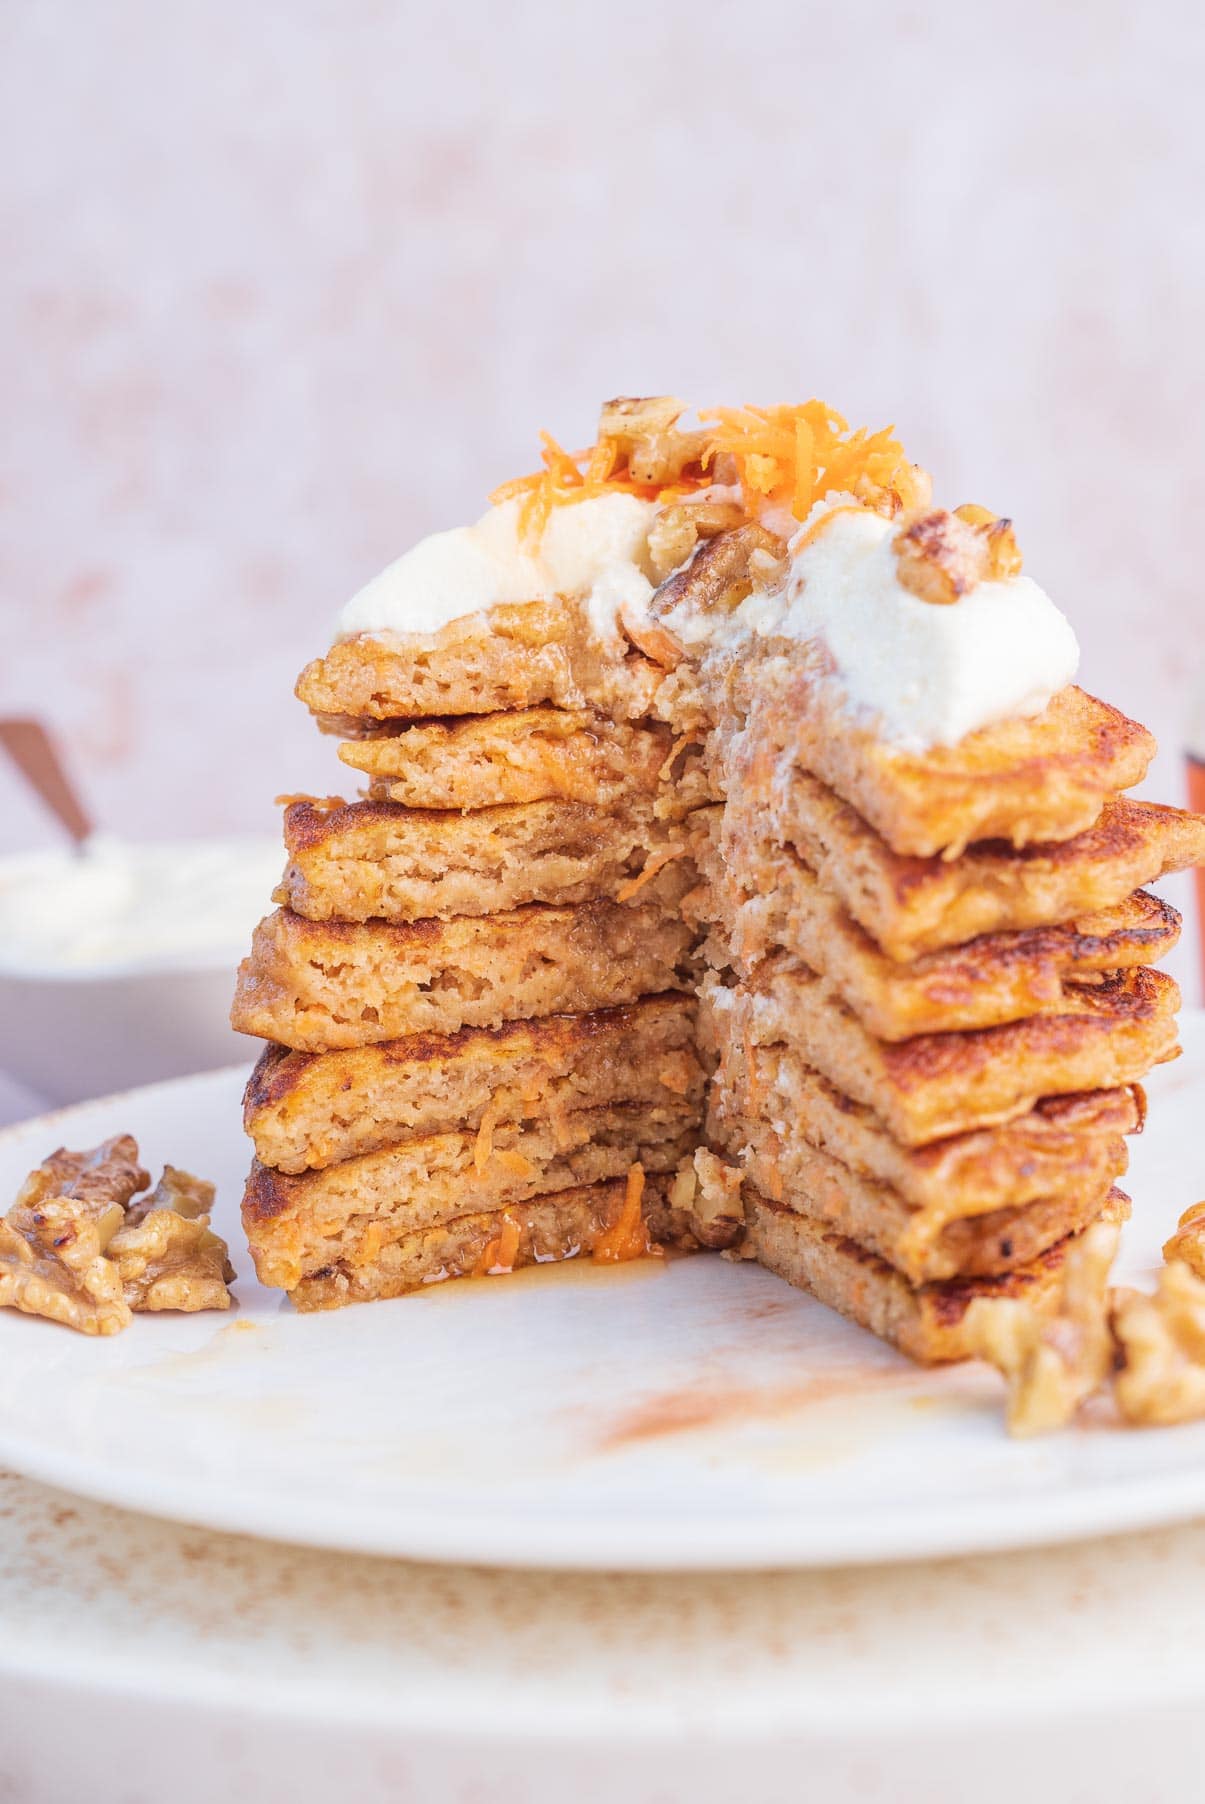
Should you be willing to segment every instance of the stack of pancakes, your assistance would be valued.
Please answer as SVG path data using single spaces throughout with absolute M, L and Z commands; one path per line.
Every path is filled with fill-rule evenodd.
M 667 1184 L 698 1141 L 705 1085 L 695 1037 L 695 932 L 678 906 L 694 875 L 684 856 L 684 790 L 667 725 L 613 723 L 585 709 L 504 706 L 521 681 L 469 669 L 440 705 L 478 711 L 422 719 L 427 658 L 419 656 L 388 722 L 341 716 L 343 760 L 370 780 L 368 798 L 351 804 L 297 800 L 285 808 L 286 867 L 275 913 L 262 923 L 240 977 L 235 1025 L 270 1041 L 247 1090 L 245 1120 L 257 1152 L 243 1212 L 260 1279 L 287 1290 L 303 1310 L 403 1292 L 446 1277 L 495 1272 L 594 1251 L 629 1257 L 674 1234 L 665 1208 Z
M 720 1210 L 712 1238 L 768 1266 L 926 1362 L 961 1356 L 963 1316 L 973 1296 L 1048 1290 L 1069 1239 L 1103 1214 L 1124 1215 L 1125 1137 L 1142 1125 L 1141 1077 L 1176 1051 L 1177 986 L 1149 966 L 1176 943 L 1176 911 L 1139 886 L 1205 855 L 1205 822 L 1177 810 L 1125 799 L 1119 792 L 1142 777 L 1155 747 L 1146 731 L 1076 688 L 1061 692 L 1043 716 L 983 730 L 953 749 L 889 754 L 838 720 L 817 721 L 824 708 L 800 674 L 768 661 L 742 677 L 713 738 L 713 778 L 727 799 L 712 810 L 700 861 L 708 880 L 701 911 L 710 922 L 700 1033 L 718 1068 L 709 1089 L 708 1144 L 741 1173 L 741 1208 Z
M 1049 1294 L 1067 1244 L 1100 1216 L 1124 1214 L 1125 1137 L 1142 1125 L 1141 1077 L 1176 1052 L 1177 987 L 1150 967 L 1176 940 L 1178 917 L 1142 886 L 1205 858 L 1205 819 L 1125 798 L 1155 751 L 1145 730 L 1074 686 L 1061 689 L 1040 715 L 1009 719 L 922 752 L 886 742 L 844 708 L 815 653 L 797 639 L 674 636 L 683 617 L 724 619 L 780 567 L 785 546 L 765 524 L 731 527 L 733 506 L 689 499 L 668 510 L 700 547 L 660 582 L 648 614 L 605 643 L 574 598 L 494 605 L 429 632 L 350 632 L 303 673 L 297 691 L 367 787 L 359 802 L 295 800 L 284 814 L 288 867 L 239 977 L 233 1024 L 270 1042 L 246 1092 L 246 1124 L 257 1151 L 243 1214 L 259 1275 L 307 1309 L 406 1292 L 433 1281 L 577 1255 L 631 1257 L 663 1241 L 756 1259 L 925 1361 L 960 1357 L 964 1314 L 976 1294 Z

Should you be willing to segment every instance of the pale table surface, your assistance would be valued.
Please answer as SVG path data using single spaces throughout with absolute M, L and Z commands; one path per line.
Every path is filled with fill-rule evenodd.
M 1205 1525 L 1028 1554 L 858 1571 L 687 1576 L 559 1575 L 431 1566 L 331 1555 L 175 1526 L 80 1501 L 11 1476 L 0 1478 L 0 1799 L 96 1804 L 201 1804 L 231 1794 L 269 1804 L 333 1799 L 582 1804 L 711 1804 L 711 1800 L 926 1800 L 926 1804 L 1185 1799 L 1196 1795 L 1205 1743 Z

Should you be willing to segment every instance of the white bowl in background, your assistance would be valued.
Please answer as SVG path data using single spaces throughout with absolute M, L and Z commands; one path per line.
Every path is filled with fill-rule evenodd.
M 0 859 L 0 1069 L 56 1105 L 254 1057 L 258 1043 L 232 1031 L 228 1018 L 238 962 L 246 953 L 256 921 L 268 912 L 283 860 L 278 840 L 213 840 L 138 845 L 99 839 L 84 852 L 28 853 Z

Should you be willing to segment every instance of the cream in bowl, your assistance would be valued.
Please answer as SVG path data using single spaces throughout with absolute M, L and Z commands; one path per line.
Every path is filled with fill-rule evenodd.
M 0 1066 L 23 1083 L 58 1103 L 235 1061 L 252 1049 L 228 1027 L 228 1012 L 235 970 L 282 866 L 279 842 L 260 838 L 138 844 L 97 836 L 80 852 L 36 852 L 0 859 Z

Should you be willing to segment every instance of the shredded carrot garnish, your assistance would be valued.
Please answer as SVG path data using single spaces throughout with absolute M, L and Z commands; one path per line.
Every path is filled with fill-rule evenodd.
M 680 846 L 658 854 L 651 858 L 638 875 L 620 887 L 616 894 L 616 900 L 622 904 L 633 897 L 667 865 L 685 854 L 687 847 Z
M 685 1052 L 678 1052 L 671 1055 L 658 1073 L 659 1082 L 674 1094 L 683 1097 L 688 1094 L 694 1070 L 691 1060 Z
M 759 500 L 788 508 L 798 520 L 804 519 L 816 501 L 829 493 L 850 492 L 868 500 L 895 490 L 902 505 L 910 505 L 917 477 L 891 427 L 872 434 L 861 428 L 851 432 L 845 419 L 822 402 L 812 400 L 801 405 L 713 410 L 699 414 L 708 430 L 709 463 L 730 459 L 747 502 L 754 506 Z
M 610 493 L 625 493 L 664 503 L 687 497 L 715 482 L 739 484 L 747 511 L 756 516 L 764 505 L 780 506 L 803 521 L 817 500 L 828 494 L 850 492 L 870 506 L 890 496 L 892 510 L 915 506 L 927 487 L 889 427 L 870 434 L 864 427 L 851 431 L 845 419 L 823 402 L 814 399 L 800 404 L 769 407 L 720 408 L 698 414 L 704 430 L 693 435 L 688 461 L 666 481 L 640 481 L 630 473 L 630 441 L 604 429 L 593 446 L 570 453 L 548 433 L 541 433 L 541 470 L 500 485 L 490 497 L 492 503 L 520 500 L 520 530 L 529 541 L 539 542 L 554 507 Z
M 598 1263 L 620 1263 L 662 1252 L 650 1240 L 642 1210 L 645 1176 L 642 1165 L 635 1163 L 628 1169 L 623 1206 L 615 1222 L 596 1242 L 592 1257 Z
M 713 479 L 701 465 L 684 472 L 672 483 L 661 484 L 636 481 L 628 472 L 618 439 L 605 435 L 585 451 L 567 452 L 549 433 L 541 433 L 543 469 L 500 485 L 488 498 L 495 505 L 517 498 L 521 501 L 519 520 L 520 532 L 530 542 L 539 543 L 553 507 L 610 493 L 627 493 L 643 499 L 669 501 L 709 485 Z

